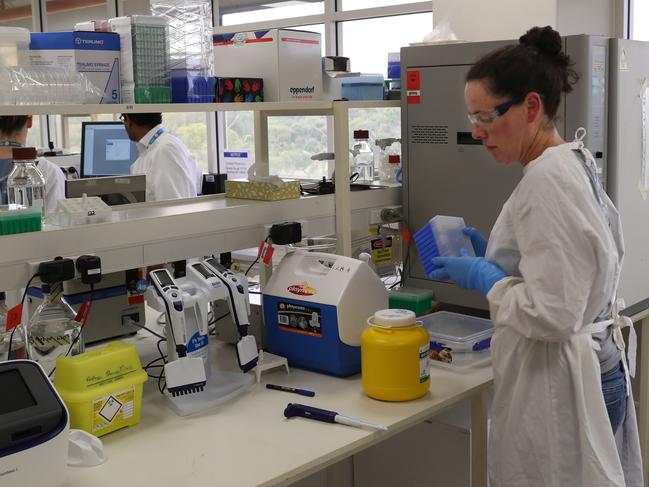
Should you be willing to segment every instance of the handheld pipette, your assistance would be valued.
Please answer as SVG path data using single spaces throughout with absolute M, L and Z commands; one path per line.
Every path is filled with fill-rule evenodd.
M 387 427 L 375 424 L 362 420 L 341 415 L 336 412 L 317 408 L 301 404 L 293 403 L 289 403 L 284 411 L 285 418 L 289 418 L 297 416 L 332 423 L 337 423 L 361 428 L 364 427 L 386 431 Z

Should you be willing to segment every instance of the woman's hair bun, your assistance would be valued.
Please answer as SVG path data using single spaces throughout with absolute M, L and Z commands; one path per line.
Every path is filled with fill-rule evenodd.
M 562 41 L 559 33 L 550 26 L 544 27 L 534 27 L 526 32 L 524 35 L 519 38 L 520 44 L 534 48 L 544 55 L 562 60 L 565 58 L 565 54 L 561 56 L 562 50 Z

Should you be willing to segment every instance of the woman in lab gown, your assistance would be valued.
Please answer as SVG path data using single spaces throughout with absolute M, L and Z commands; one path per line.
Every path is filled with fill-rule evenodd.
M 492 344 L 494 387 L 489 443 L 489 474 L 491 487 L 567 487 L 642 486 L 643 479 L 637 427 L 620 327 L 629 323 L 617 314 L 616 295 L 623 254 L 619 214 L 599 184 L 594 160 L 581 141 L 585 132 L 580 128 L 573 142 L 567 143 L 558 135 L 554 121 L 562 92 L 569 92 L 577 78 L 557 32 L 548 27 L 531 29 L 514 45 L 495 50 L 477 62 L 466 76 L 465 98 L 475 138 L 480 140 L 496 161 L 507 164 L 520 163 L 525 174 L 504 206 L 490 235 L 484 257 L 435 258 L 433 263 L 443 266 L 430 276 L 436 279 L 449 279 L 464 288 L 482 291 L 487 297 L 495 330 Z M 486 243 L 473 229 L 467 229 L 476 250 Z

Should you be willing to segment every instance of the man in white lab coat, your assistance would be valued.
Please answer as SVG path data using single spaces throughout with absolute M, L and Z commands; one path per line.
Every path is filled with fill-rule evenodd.
M 146 174 L 146 201 L 156 201 L 179 198 L 185 198 L 197 196 L 202 176 L 195 162 L 190 156 L 186 147 L 176 136 L 168 132 L 162 125 L 162 113 L 139 113 L 135 114 L 122 114 L 121 118 L 130 139 L 137 143 L 140 155 L 131 167 L 131 174 Z
M 13 147 L 22 147 L 26 146 L 28 130 L 32 127 L 32 116 L 0 116 L 0 204 L 7 204 L 7 190 L 6 185 L 7 179 L 13 167 L 12 156 Z M 57 165 L 42 157 L 39 157 L 37 167 L 42 173 L 45 179 L 45 205 L 47 214 L 55 211 L 59 200 L 65 198 L 65 177 L 62 171 Z

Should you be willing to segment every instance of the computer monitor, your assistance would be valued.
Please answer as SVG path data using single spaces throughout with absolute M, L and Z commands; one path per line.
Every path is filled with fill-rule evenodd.
M 130 165 L 138 158 L 138 150 L 135 142 L 130 140 L 122 122 L 82 122 L 81 156 L 80 163 L 80 174 L 81 178 L 105 176 L 130 175 Z
M 117 176 L 75 179 L 70 179 L 66 180 L 65 185 L 66 198 L 80 198 L 84 193 L 88 196 L 99 196 L 107 204 L 111 206 L 134 203 L 144 202 L 146 197 L 146 177 L 143 173 L 138 175 Z

